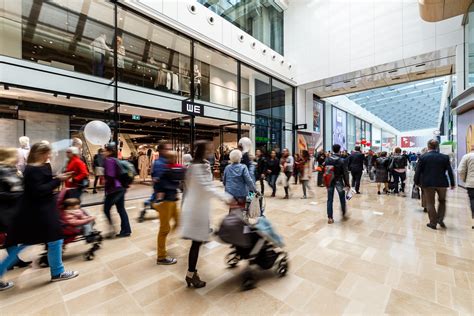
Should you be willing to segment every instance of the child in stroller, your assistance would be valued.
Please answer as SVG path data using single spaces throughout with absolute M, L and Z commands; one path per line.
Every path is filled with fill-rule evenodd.
M 62 224 L 62 229 L 64 241 L 63 247 L 70 243 L 82 241 L 86 241 L 87 244 L 92 244 L 91 248 L 83 255 L 86 260 L 93 260 L 95 256 L 95 252 L 99 249 L 103 239 L 101 232 L 94 229 L 94 223 L 95 217 L 90 215 L 84 210 L 80 208 L 80 200 L 76 198 L 68 198 L 68 190 L 66 189 L 59 193 L 57 206 L 59 211 Z M 45 267 L 49 266 L 46 252 L 41 255 L 39 261 L 40 267 Z
M 284 245 L 281 237 L 276 233 L 268 219 L 264 217 L 262 208 L 264 204 L 263 197 L 257 195 L 252 196 L 253 202 L 260 206 L 259 212 L 252 211 L 252 202 L 246 209 L 232 210 L 224 219 L 217 234 L 221 240 L 232 245 L 233 249 L 225 258 L 227 264 L 231 267 L 236 267 L 240 260 L 248 260 L 249 265 L 243 275 L 242 290 L 248 290 L 255 287 L 255 278 L 252 271 L 252 266 L 256 265 L 265 270 L 274 268 L 277 274 L 281 277 L 285 276 L 288 270 L 288 253 L 282 249 Z

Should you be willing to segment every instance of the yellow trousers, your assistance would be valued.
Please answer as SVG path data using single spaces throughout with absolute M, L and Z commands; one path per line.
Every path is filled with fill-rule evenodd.
M 177 226 L 179 219 L 178 209 L 176 201 L 164 201 L 153 205 L 154 209 L 158 212 L 160 220 L 160 224 L 159 231 L 157 237 L 157 244 L 158 260 L 166 259 L 167 255 L 166 244 L 166 239 L 171 229 L 170 223 L 171 219 L 174 219 L 175 223 L 174 229 Z

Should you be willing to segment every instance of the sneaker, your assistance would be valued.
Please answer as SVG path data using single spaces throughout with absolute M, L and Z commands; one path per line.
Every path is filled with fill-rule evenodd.
M 80 274 L 76 271 L 64 271 L 64 272 L 56 276 L 54 276 L 51 278 L 51 282 L 54 282 L 68 280 L 76 277 Z
M 177 263 L 177 259 L 175 258 L 168 257 L 163 259 L 157 260 L 157 264 L 160 265 L 172 265 Z
M 4 291 L 9 289 L 13 287 L 14 285 L 14 283 L 10 281 L 8 282 L 0 281 L 0 291 Z
M 334 219 L 330 218 L 328 220 L 328 224 L 333 224 L 334 223 Z
M 307 199 L 307 196 L 304 196 L 300 199 Z

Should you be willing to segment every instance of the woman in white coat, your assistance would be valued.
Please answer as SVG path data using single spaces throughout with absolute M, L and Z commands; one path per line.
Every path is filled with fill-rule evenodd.
M 186 173 L 185 187 L 186 188 L 183 200 L 181 220 L 181 232 L 183 238 L 192 240 L 192 244 L 189 252 L 188 263 L 188 271 L 185 279 L 188 286 L 193 286 L 197 288 L 205 287 L 206 283 L 200 279 L 196 269 L 200 246 L 209 239 L 210 229 L 210 210 L 211 212 L 210 198 L 216 197 L 224 201 L 229 205 L 235 203 L 233 197 L 215 187 L 212 181 L 211 169 L 206 157 L 213 155 L 212 143 L 205 141 L 199 141 L 195 143 L 195 153 L 194 158 Z

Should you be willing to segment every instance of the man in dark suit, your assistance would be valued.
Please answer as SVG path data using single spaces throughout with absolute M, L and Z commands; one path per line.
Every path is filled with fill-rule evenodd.
M 427 226 L 432 229 L 436 229 L 438 223 L 442 228 L 446 228 L 443 220 L 445 215 L 447 187 L 451 186 L 451 190 L 455 188 L 455 183 L 449 157 L 438 152 L 439 144 L 437 140 L 433 139 L 428 142 L 428 152 L 421 156 L 420 157 L 416 169 L 414 180 L 415 184 L 422 187 L 426 206 L 430 221 Z M 436 211 L 435 204 L 435 198 L 437 192 L 439 202 L 438 211 Z
M 349 156 L 348 161 L 348 169 L 350 170 L 352 177 L 352 187 L 355 187 L 356 193 L 360 195 L 360 184 L 363 171 L 364 165 L 365 156 L 361 152 L 360 146 L 355 146 L 355 151 Z

